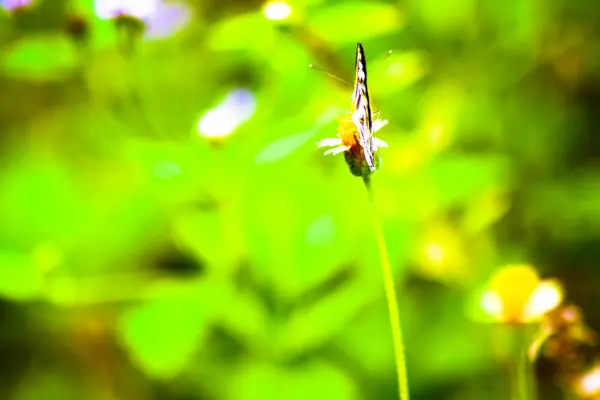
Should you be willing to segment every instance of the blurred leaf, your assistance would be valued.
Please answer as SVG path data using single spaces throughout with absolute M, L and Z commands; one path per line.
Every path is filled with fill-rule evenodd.
M 318 129 L 317 127 L 303 132 L 282 138 L 270 144 L 259 152 L 256 156 L 255 161 L 258 164 L 264 164 L 278 161 L 286 157 L 299 148 L 307 144 L 311 138 L 313 138 Z
M 359 42 L 396 31 L 401 29 L 405 19 L 396 5 L 376 2 L 353 2 L 340 3 L 312 12 L 308 20 L 309 27 L 318 35 L 336 44 L 347 44 Z
M 311 223 L 306 233 L 306 240 L 309 245 L 316 246 L 322 246 L 327 248 L 331 248 L 334 242 L 335 228 L 334 221 L 330 215 L 325 215 L 318 218 Z
M 557 239 L 569 241 L 579 237 L 587 238 L 600 232 L 600 190 L 597 184 L 599 175 L 591 171 L 586 173 L 581 173 L 577 178 L 573 177 L 567 180 L 558 180 L 533 186 L 529 197 L 526 201 L 527 212 L 525 218 L 527 225 L 540 226 L 549 234 Z
M 263 398 L 267 399 L 272 398 L 274 399 L 280 396 L 285 385 L 284 381 L 285 377 L 283 371 L 271 365 L 266 364 L 252 363 L 254 364 L 243 365 L 232 377 L 232 384 L 228 386 L 228 400 L 243 400 L 251 398 Z
M 17 42 L 15 46 L 9 50 L 1 54 L 1 63 L 5 74 L 11 77 L 22 79 L 41 80 L 60 80 L 68 77 L 76 63 L 75 50 L 72 45 L 66 37 L 57 35 L 51 36 L 46 36 L 30 37 Z
M 429 72 L 429 67 L 424 55 L 420 52 L 414 51 L 408 52 L 404 51 L 394 52 L 388 57 L 382 60 L 375 59 L 369 63 L 369 85 L 379 97 L 396 91 L 399 89 L 412 84 L 416 82 Z
M 369 291 L 367 287 L 359 281 L 354 281 L 331 293 L 325 298 L 308 308 L 299 310 L 293 314 L 282 328 L 278 334 L 278 348 L 284 358 L 307 352 L 332 338 L 343 329 L 350 326 L 350 323 L 355 316 L 375 295 Z
M 271 24 L 268 24 L 266 18 L 260 13 L 247 13 L 221 21 L 211 27 L 208 39 L 209 46 L 212 50 L 221 51 L 232 51 L 237 50 L 262 52 L 271 46 L 271 42 L 275 39 L 275 32 Z
M 79 399 L 83 394 L 82 385 L 78 382 L 74 376 L 69 376 L 66 370 L 61 371 L 57 369 L 44 369 L 38 367 L 30 369 L 21 378 L 20 383 L 10 397 L 12 400 L 37 400 L 42 398 L 50 400 L 59 399 Z M 103 387 L 98 391 L 103 392 Z
M 425 347 L 411 349 L 410 344 L 407 345 L 412 372 L 420 381 L 427 382 L 432 380 L 437 381 L 449 379 L 465 378 L 491 367 L 494 362 L 494 350 L 490 345 L 490 336 L 493 326 L 473 322 L 466 317 L 464 301 L 454 293 L 440 288 L 428 291 L 426 300 L 423 296 L 410 298 L 410 304 L 406 311 L 413 311 L 408 314 L 415 317 L 413 325 L 408 322 L 403 325 L 411 326 L 407 341 L 416 340 L 421 343 L 428 343 Z M 416 319 L 417 315 L 427 315 L 432 312 L 437 317 L 428 324 L 427 330 L 415 325 L 424 320 L 420 318 Z M 460 336 L 449 334 L 451 332 L 460 332 Z M 410 332 L 418 333 L 418 337 L 413 336 Z
M 384 299 L 381 299 L 368 307 L 354 319 L 351 324 L 351 329 L 342 330 L 337 337 L 334 343 L 341 348 L 344 352 L 356 362 L 375 376 L 380 376 L 384 374 L 390 374 L 395 368 L 395 362 L 392 336 L 390 328 L 389 313 Z M 379 340 L 373 340 L 373 338 L 379 338 Z
M 501 190 L 493 188 L 485 191 L 477 200 L 476 199 L 468 209 L 463 219 L 463 225 L 464 233 L 471 235 L 476 234 L 487 228 L 505 215 L 508 211 L 510 207 L 510 200 L 507 194 Z
M 327 0 L 290 0 L 290 2 L 289 2 L 292 6 L 299 7 L 314 7 L 321 6 Z
M 268 315 L 262 304 L 256 296 L 245 293 L 236 293 L 231 300 L 229 307 L 223 311 L 224 314 L 222 323 L 244 341 L 248 347 L 262 350 L 266 347 L 270 347 L 271 343 L 268 333 L 269 322 Z
M 0 227 L 0 234 L 10 242 L 25 243 L 55 238 L 78 229 L 79 220 L 75 215 L 82 209 L 77 203 L 72 182 L 65 168 L 53 160 L 44 160 L 40 156 L 37 160 L 14 165 L 8 171 L 4 171 L 0 188 L 0 213 L 2 220 Z M 45 200 L 40 202 L 40 197 Z
M 230 385 L 231 394 L 226 398 L 234 400 L 261 398 L 283 398 L 293 400 L 315 398 L 347 400 L 359 399 L 358 392 L 351 378 L 343 374 L 339 369 L 324 363 L 313 363 L 297 368 L 281 369 L 265 364 L 254 364 L 246 365 L 234 379 L 234 384 Z
M 130 66 L 123 55 L 115 51 L 108 51 L 99 56 L 92 58 L 89 63 L 85 71 L 86 76 L 89 88 L 95 100 L 105 108 L 109 109 L 117 104 L 121 107 L 131 107 L 131 105 L 125 102 L 133 97 L 133 89 L 129 76 Z
M 305 237 L 298 237 L 295 247 L 295 253 L 297 257 L 302 259 L 301 267 L 288 276 L 294 283 L 298 292 L 304 292 L 329 280 L 339 275 L 344 275 L 349 266 L 347 264 L 352 257 L 346 250 L 353 245 L 347 240 L 349 233 L 339 231 L 344 221 L 333 217 L 331 214 L 317 216 L 314 220 L 304 223 L 299 229 L 305 229 Z M 304 220 L 310 220 L 307 216 Z
M 490 16 L 497 27 L 503 34 L 499 35 L 497 45 L 505 51 L 509 50 L 528 51 L 535 50 L 538 38 L 539 30 L 545 21 L 548 10 L 544 7 L 535 2 L 524 2 L 517 0 L 510 0 L 501 6 L 492 2 L 486 4 L 482 7 Z
M 441 34 L 457 30 L 467 30 L 471 28 L 475 22 L 477 6 L 477 3 L 473 0 L 459 0 L 451 2 L 441 2 L 437 0 L 410 0 L 408 4 L 413 10 L 413 14 L 420 16 L 426 27 L 436 34 Z
M 350 377 L 344 374 L 340 369 L 325 363 L 313 363 L 290 371 L 286 383 L 284 396 L 286 399 L 297 400 L 314 398 L 348 400 L 358 399 L 359 397 L 353 381 Z
M 0 249 L 0 296 L 19 301 L 32 300 L 40 298 L 43 294 L 45 280 L 43 274 L 35 268 L 31 258 L 24 254 L 14 253 L 10 253 L 6 250 Z
M 225 210 L 220 212 L 216 211 L 208 212 L 190 212 L 183 214 L 174 221 L 174 234 L 180 244 L 189 249 L 201 260 L 207 263 L 209 268 L 220 271 L 220 273 L 224 274 L 231 269 L 235 261 L 240 255 L 234 251 L 235 245 L 228 236 L 226 228 L 223 223 L 224 213 L 229 211 Z M 213 227 L 209 230 L 205 229 L 208 226 Z
M 159 379 L 171 379 L 178 375 L 186 366 L 200 346 L 209 326 L 213 322 L 219 307 L 228 308 L 229 304 L 225 299 L 226 294 L 223 287 L 212 282 L 198 286 L 193 298 L 189 296 L 154 300 L 133 308 L 122 315 L 119 322 L 119 328 L 122 339 L 127 347 L 135 364 L 146 374 Z
M 452 204 L 458 204 L 469 202 L 472 198 L 491 186 L 495 186 L 500 182 L 507 182 L 509 178 L 509 173 L 507 160 L 496 156 L 480 156 L 448 155 L 444 157 L 434 160 L 430 167 L 429 172 L 435 186 L 439 201 L 446 206 Z

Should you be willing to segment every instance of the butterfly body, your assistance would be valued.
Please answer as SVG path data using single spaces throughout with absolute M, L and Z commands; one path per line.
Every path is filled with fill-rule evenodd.
M 363 46 L 359 42 L 357 45 L 355 65 L 355 78 L 354 89 L 352 97 L 352 120 L 357 128 L 359 142 L 363 150 L 365 161 L 373 172 L 375 168 L 373 157 L 374 150 L 373 145 L 372 122 L 372 115 L 367 82 L 367 69 Z

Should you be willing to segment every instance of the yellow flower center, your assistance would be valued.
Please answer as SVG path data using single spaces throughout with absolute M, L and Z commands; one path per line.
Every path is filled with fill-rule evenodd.
M 355 147 L 358 143 L 356 139 L 358 132 L 355 124 L 352 119 L 352 114 L 348 113 L 345 117 L 340 117 L 339 122 L 338 133 L 341 139 L 344 146 Z
M 525 265 L 515 265 L 513 266 L 508 266 L 499 271 L 492 280 L 491 285 L 491 290 L 497 293 L 502 301 L 503 315 L 506 322 L 518 322 L 522 320 L 525 307 L 534 291 L 539 284 L 540 280 L 536 272 L 531 266 Z

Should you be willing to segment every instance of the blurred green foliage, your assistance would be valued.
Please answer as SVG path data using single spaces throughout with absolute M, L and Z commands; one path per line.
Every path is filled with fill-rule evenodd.
M 593 0 L 547 2 L 511 0 L 500 2 L 421 0 L 389 1 L 289 1 L 293 14 L 281 21 L 268 20 L 261 2 L 164 1 L 159 8 L 137 20 L 134 5 L 123 15 L 100 19 L 103 0 L 34 0 L 31 5 L 0 10 L 0 307 L 1 398 L 17 399 L 392 399 L 397 397 L 391 337 L 377 252 L 361 181 L 350 175 L 342 157 L 323 156 L 313 143 L 336 134 L 337 118 L 348 111 L 352 88 L 307 67 L 312 63 L 352 83 L 356 42 L 365 45 L 372 102 L 389 124 L 378 135 L 390 145 L 382 151 L 383 166 L 373 178 L 399 294 L 413 399 L 506 399 L 509 395 L 504 339 L 496 326 L 470 319 L 471 300 L 496 268 L 508 262 L 527 262 L 564 281 L 568 297 L 582 306 L 593 328 L 600 328 L 597 285 L 600 230 L 599 120 L 600 74 L 599 8 Z M 223 135 L 198 132 L 199 121 L 240 88 L 252 94 L 243 101 L 251 116 Z M 562 398 L 551 371 L 538 367 L 540 399 Z M 223 117 L 208 127 L 217 131 L 230 121 Z

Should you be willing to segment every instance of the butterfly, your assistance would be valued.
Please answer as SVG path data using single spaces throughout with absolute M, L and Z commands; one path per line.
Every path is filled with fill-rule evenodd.
M 363 149 L 365 159 L 372 172 L 375 169 L 373 157 L 373 152 L 372 115 L 367 82 L 367 70 L 366 61 L 362 44 L 358 43 L 356 51 L 355 74 L 355 80 L 354 89 L 352 97 L 352 119 L 358 129 L 359 138 L 359 142 Z
M 352 95 L 351 110 L 346 117 L 340 119 L 337 137 L 324 139 L 317 143 L 317 147 L 333 147 L 325 152 L 325 154 L 336 154 L 343 153 L 352 173 L 357 176 L 361 176 L 375 172 L 378 167 L 377 150 L 381 147 L 388 147 L 385 142 L 373 136 L 374 133 L 386 125 L 388 121 L 378 120 L 379 113 L 373 114 L 371 107 L 367 82 L 367 69 L 363 45 L 357 42 L 355 65 L 355 74 L 354 89 Z

